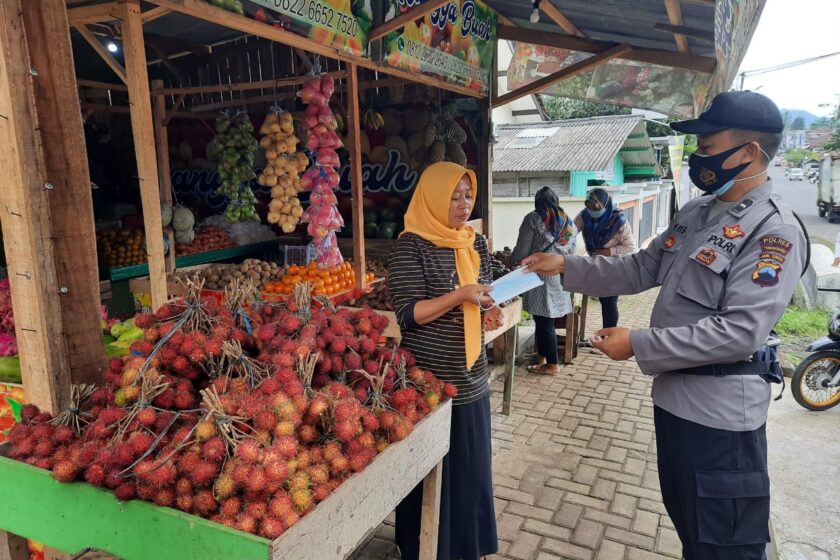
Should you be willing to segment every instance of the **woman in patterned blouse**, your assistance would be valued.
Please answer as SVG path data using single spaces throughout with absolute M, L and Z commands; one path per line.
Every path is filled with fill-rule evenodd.
M 453 401 L 450 450 L 443 462 L 438 560 L 475 560 L 498 551 L 491 468 L 490 413 L 487 361 L 484 346 L 484 331 L 501 327 L 501 311 L 496 307 L 482 314 L 481 308 L 493 304 L 488 294 L 492 278 L 489 252 L 485 239 L 466 225 L 474 206 L 477 185 L 474 173 L 454 163 L 442 162 L 432 165 L 423 173 L 405 216 L 405 230 L 399 238 L 389 259 L 389 288 L 402 337 L 402 346 L 414 354 L 418 365 L 457 387 L 458 395 Z M 397 507 L 396 538 L 403 560 L 417 560 L 419 553 L 420 515 L 422 499 L 422 483 Z

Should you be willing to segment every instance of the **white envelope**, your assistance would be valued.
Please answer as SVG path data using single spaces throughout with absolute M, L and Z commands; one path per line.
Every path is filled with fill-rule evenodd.
M 544 284 L 544 283 L 536 273 L 530 272 L 526 272 L 524 268 L 518 268 L 490 284 L 495 288 L 488 295 L 498 304 L 506 302 L 520 295 Z

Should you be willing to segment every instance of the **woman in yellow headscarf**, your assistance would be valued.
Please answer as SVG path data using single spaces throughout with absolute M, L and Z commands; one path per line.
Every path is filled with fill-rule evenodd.
M 438 560 L 475 560 L 498 551 L 491 470 L 490 413 L 487 360 L 484 348 L 484 331 L 501 327 L 501 312 L 497 307 L 481 312 L 493 302 L 488 295 L 492 278 L 487 241 L 466 225 L 475 204 L 477 185 L 474 173 L 457 164 L 442 162 L 431 165 L 422 175 L 405 216 L 405 228 L 389 258 L 389 288 L 402 334 L 402 346 L 415 354 L 418 365 L 457 387 L 459 395 L 454 399 L 449 454 L 444 458 Z M 397 509 L 396 540 L 404 560 L 418 559 L 422 484 Z

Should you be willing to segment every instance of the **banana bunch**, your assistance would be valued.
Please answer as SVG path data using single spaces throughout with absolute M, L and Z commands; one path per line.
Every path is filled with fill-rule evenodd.
M 382 115 L 372 109 L 368 109 L 365 113 L 363 119 L 365 128 L 369 130 L 379 130 L 384 127 L 384 119 Z

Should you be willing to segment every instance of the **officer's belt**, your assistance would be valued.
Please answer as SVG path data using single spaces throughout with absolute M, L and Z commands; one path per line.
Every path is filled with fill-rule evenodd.
M 689 368 L 674 371 L 671 373 L 687 375 L 698 375 L 719 377 L 737 375 L 765 375 L 769 373 L 768 369 L 765 363 L 752 361 L 743 361 L 725 364 L 714 364 Z

